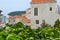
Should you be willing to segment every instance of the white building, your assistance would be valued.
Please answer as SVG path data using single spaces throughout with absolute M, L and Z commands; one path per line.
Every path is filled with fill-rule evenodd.
M 5 27 L 5 25 L 7 22 L 7 17 L 2 14 L 1 13 L 2 11 L 0 9 L 0 29 L 1 27 Z
M 41 24 L 45 22 L 45 23 L 50 25 L 54 25 L 55 21 L 60 18 L 60 15 L 58 13 L 58 8 L 57 1 L 55 0 L 32 0 L 31 5 L 31 10 L 30 8 L 31 12 L 29 15 L 30 16 L 26 16 L 30 18 L 31 22 L 31 28 L 35 29 L 36 28 L 41 27 Z

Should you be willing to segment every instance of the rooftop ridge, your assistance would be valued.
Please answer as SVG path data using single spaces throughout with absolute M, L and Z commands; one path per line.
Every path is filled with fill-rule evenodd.
M 43 2 L 56 2 L 56 0 L 32 0 L 32 3 L 36 3 Z

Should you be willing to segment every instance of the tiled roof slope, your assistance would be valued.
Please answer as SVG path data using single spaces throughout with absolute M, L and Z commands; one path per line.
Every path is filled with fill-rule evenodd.
M 0 24 L 7 24 L 4 22 L 0 22 Z
M 8 18 L 25 18 L 25 16 L 11 16 Z
M 27 23 L 30 23 L 30 19 L 29 19 L 25 16 L 11 16 L 8 18 L 16 18 L 25 19 L 23 20 Z
M 38 2 L 55 2 L 55 0 L 32 0 L 33 3 Z

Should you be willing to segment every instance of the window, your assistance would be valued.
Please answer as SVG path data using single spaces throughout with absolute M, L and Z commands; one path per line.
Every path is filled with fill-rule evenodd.
M 46 25 L 45 20 L 42 20 L 42 24 L 41 25 L 42 27 L 46 27 Z
M 42 24 L 45 24 L 45 20 L 42 20 Z
M 12 21 L 15 22 L 15 20 Z
M 0 18 L 0 22 L 2 22 L 2 18 Z
M 9 21 L 10 23 L 10 20 Z
M 39 20 L 36 20 L 36 24 L 39 24 Z
M 50 7 L 50 11 L 52 11 L 52 7 Z
M 15 22 L 15 18 L 13 18 L 12 21 Z
M 38 16 L 38 8 L 34 8 L 34 16 Z

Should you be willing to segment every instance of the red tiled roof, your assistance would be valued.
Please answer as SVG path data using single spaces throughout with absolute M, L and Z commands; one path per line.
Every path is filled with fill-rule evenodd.
M 25 19 L 23 20 L 27 23 L 30 23 L 30 19 L 29 19 L 25 16 L 11 16 L 8 18 L 16 18 Z
M 30 19 L 25 19 L 26 24 L 27 23 L 30 23 Z
M 0 22 L 0 24 L 7 24 L 4 22 Z
M 33 3 L 38 2 L 54 2 L 56 0 L 32 0 L 32 2 L 35 2 Z
M 25 16 L 11 16 L 8 18 L 25 18 Z

